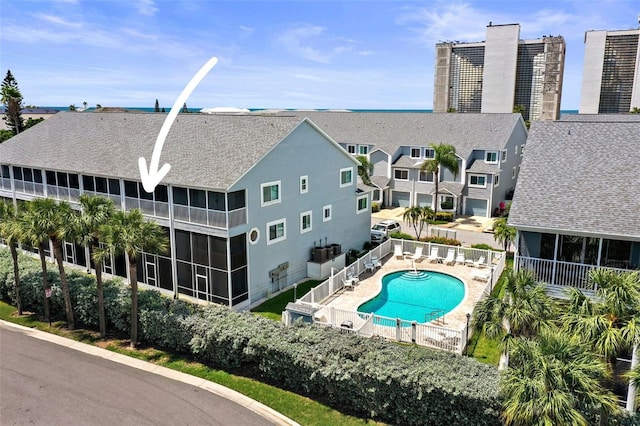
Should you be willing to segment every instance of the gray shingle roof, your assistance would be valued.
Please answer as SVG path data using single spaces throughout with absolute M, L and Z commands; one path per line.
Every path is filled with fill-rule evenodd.
M 609 236 L 640 240 L 640 122 L 615 123 L 597 122 L 540 122 L 532 123 L 509 217 L 509 223 L 517 228 L 556 231 L 568 231 L 585 235 Z
M 500 167 L 495 164 L 488 164 L 481 160 L 476 159 L 467 170 L 467 172 L 474 173 L 478 173 L 495 174 L 500 172 Z
M 396 167 L 419 168 L 425 160 L 421 160 L 413 158 L 412 158 L 408 155 L 401 155 L 393 164 L 394 167 Z
M 375 149 L 381 149 L 391 155 L 401 146 L 427 146 L 433 143 L 438 144 L 444 143 L 453 145 L 461 158 L 467 158 L 473 149 L 501 150 L 521 119 L 520 114 L 429 113 L 413 112 L 341 112 L 319 111 L 288 111 L 282 114 L 294 114 L 308 117 L 337 142 L 373 145 Z
M 440 182 L 438 185 L 438 194 L 445 194 L 448 192 L 454 195 L 459 196 L 464 188 L 464 184 L 456 182 L 451 182 L 448 181 L 444 182 Z M 435 191 L 435 184 L 432 192 L 433 194 Z
M 382 189 L 383 189 L 387 188 L 390 181 L 390 178 L 389 178 L 385 176 L 371 176 L 370 179 L 373 184 Z
M 149 163 L 157 136 L 167 114 L 139 113 L 83 113 L 61 112 L 0 145 L 0 162 L 38 168 L 44 168 L 139 180 L 138 158 L 143 155 Z M 283 116 L 273 117 L 242 115 L 216 115 L 180 114 L 174 123 L 164 144 L 160 164 L 169 163 L 172 167 L 163 182 L 182 185 L 226 190 L 302 121 L 301 117 Z

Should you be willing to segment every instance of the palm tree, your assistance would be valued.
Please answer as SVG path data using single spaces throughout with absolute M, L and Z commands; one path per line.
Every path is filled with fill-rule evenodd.
M 595 269 L 589 272 L 588 282 L 596 288 L 595 298 L 591 300 L 578 289 L 572 289 L 569 293 L 569 304 L 566 312 L 561 318 L 565 330 L 572 332 L 578 336 L 598 354 L 604 357 L 611 365 L 615 365 L 618 356 L 626 351 L 631 350 L 637 361 L 640 338 L 640 272 L 625 272 L 603 269 Z M 628 407 L 633 407 L 635 389 L 632 384 L 629 389 L 631 395 Z
M 37 232 L 37 234 L 45 234 L 53 245 L 54 255 L 59 271 L 65 307 L 68 328 L 72 330 L 75 328 L 75 322 L 69 287 L 63 262 L 62 245 L 63 241 L 68 240 L 73 240 L 75 214 L 69 203 L 62 201 L 58 203 L 54 200 L 50 198 L 45 198 L 41 199 L 35 199 L 29 202 L 28 216 L 30 222 Z
M 45 229 L 41 227 L 38 219 L 39 213 L 32 202 L 28 202 L 24 204 L 24 209 L 23 213 L 20 217 L 19 222 L 20 229 L 22 233 L 22 241 L 34 247 L 37 247 L 41 265 L 42 273 L 43 302 L 44 318 L 45 322 L 51 322 L 49 295 L 50 297 L 51 286 L 48 280 L 48 275 L 46 257 L 46 251 L 49 244 L 49 238 Z
M 403 216 L 403 220 L 411 225 L 415 230 L 417 239 L 420 240 L 421 233 L 426 225 L 428 232 L 428 221 L 434 213 L 430 207 L 423 207 L 416 206 L 405 209 Z
M 137 343 L 138 307 L 137 299 L 138 295 L 137 276 L 137 258 L 143 251 L 149 253 L 161 253 L 166 252 L 168 245 L 168 240 L 160 226 L 153 222 L 145 220 L 139 209 L 135 209 L 128 212 L 117 211 L 108 224 L 102 227 L 101 232 L 108 252 L 113 255 L 124 253 L 129 257 L 129 276 L 132 294 L 131 313 L 131 348 L 135 348 Z
M 512 242 L 515 241 L 516 233 L 516 229 L 507 225 L 507 217 L 503 217 L 494 220 L 493 229 L 494 234 L 494 238 L 498 243 L 503 244 L 504 250 L 507 252 Z
M 101 228 L 108 223 L 115 212 L 115 207 L 112 200 L 101 196 L 96 196 L 80 195 L 79 200 L 82 210 L 78 221 L 79 227 L 77 235 L 84 246 L 88 247 L 95 263 L 95 269 L 98 300 L 98 309 L 100 334 L 103 339 L 106 335 L 106 325 L 102 273 L 103 251 L 97 250 L 100 246 Z
M 13 262 L 14 274 L 14 283 L 18 315 L 22 315 L 22 306 L 20 292 L 20 280 L 18 258 L 17 249 L 17 245 L 22 238 L 22 232 L 20 224 L 19 212 L 14 208 L 13 204 L 7 203 L 0 201 L 0 238 L 4 239 L 7 246 L 9 246 Z
M 433 173 L 434 177 L 435 191 L 435 202 L 434 217 L 437 215 L 439 202 L 438 198 L 439 178 L 439 173 L 441 168 L 445 168 L 455 175 L 457 175 L 459 171 L 458 159 L 456 155 L 456 151 L 454 146 L 447 144 L 431 144 L 430 146 L 434 151 L 435 154 L 433 158 L 425 160 L 420 167 L 420 171 L 425 171 Z
M 373 172 L 373 164 L 369 162 L 366 156 L 361 155 L 356 157 L 360 164 L 358 167 L 358 174 L 361 178 L 364 184 L 370 185 L 370 177 Z
M 499 368 L 503 370 L 508 366 L 511 342 L 518 337 L 530 338 L 538 334 L 542 330 L 549 327 L 555 317 L 556 307 L 555 302 L 547 295 L 545 285 L 536 282 L 532 272 L 528 270 L 521 270 L 517 271 L 509 270 L 503 287 L 504 293 L 503 298 L 493 295 L 489 295 L 477 304 L 474 315 L 473 326 L 475 331 L 484 333 L 490 339 L 502 337 L 501 345 L 502 351 Z
M 541 331 L 535 339 L 523 338 L 514 339 L 511 346 L 511 363 L 501 379 L 501 390 L 504 397 L 502 417 L 506 425 L 588 425 L 587 418 L 599 414 L 604 416 L 617 410 L 616 397 L 600 385 L 610 374 L 605 362 L 578 339 L 556 329 L 547 329 Z

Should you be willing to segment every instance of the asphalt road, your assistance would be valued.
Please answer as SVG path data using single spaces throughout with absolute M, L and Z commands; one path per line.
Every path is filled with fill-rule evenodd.
M 137 425 L 225 425 L 260 426 L 273 424 L 257 414 L 235 403 L 199 388 L 59 345 L 31 337 L 22 332 L 0 325 L 0 425 Z

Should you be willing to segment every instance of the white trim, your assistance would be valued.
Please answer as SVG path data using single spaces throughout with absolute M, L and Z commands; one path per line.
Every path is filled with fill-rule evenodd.
M 358 151 L 357 148 L 358 147 L 354 144 L 346 144 L 346 150 L 348 154 L 352 155 L 356 155 Z M 350 148 L 353 148 L 353 152 L 350 151 Z
M 498 164 L 499 160 L 499 152 L 497 151 L 485 151 L 484 159 L 485 163 L 490 164 Z M 495 154 L 495 161 L 489 161 L 487 158 L 489 154 Z
M 312 211 L 311 210 L 300 213 L 300 234 L 306 233 L 311 231 L 312 229 Z M 308 216 L 309 218 L 309 224 L 308 228 L 304 229 L 304 217 L 305 217 Z
M 369 146 L 367 145 L 358 145 L 358 149 L 357 154 L 360 156 L 365 155 L 363 156 L 367 156 L 369 152 Z M 366 152 L 364 154 L 363 151 L 362 153 L 363 147 Z
M 469 187 L 480 188 L 486 188 L 487 186 L 487 176 L 482 174 L 475 174 L 469 173 L 468 176 L 468 185 Z M 483 184 L 479 184 L 477 183 L 475 184 L 471 183 L 471 179 L 474 177 L 483 179 Z
M 280 180 L 276 181 L 268 182 L 260 184 L 260 193 L 261 205 L 262 207 L 280 203 L 282 198 L 282 192 L 281 181 Z M 278 199 L 265 202 L 264 199 L 264 188 L 267 187 L 276 186 L 277 184 L 278 190 Z
M 326 222 L 331 220 L 332 218 L 332 204 L 323 206 L 323 222 Z M 326 213 L 327 209 L 329 213 L 329 214 L 327 218 Z
M 427 159 L 431 159 L 435 158 L 435 151 L 434 149 L 429 147 L 430 148 L 425 148 L 424 153 L 424 158 Z M 431 156 L 427 155 L 431 152 L 433 155 Z
M 300 194 L 303 194 L 308 193 L 309 189 L 309 180 L 308 175 L 303 175 L 305 176 L 300 176 Z M 303 181 L 304 183 L 305 188 L 303 188 Z
M 501 157 L 501 162 L 506 162 L 507 158 L 507 150 L 502 150 L 500 155 Z
M 518 152 L 518 146 L 519 145 L 515 144 L 515 152 L 514 152 L 517 156 Z
M 409 169 L 399 168 L 395 168 L 394 171 L 393 176 L 394 180 L 401 181 L 408 181 L 409 179 Z M 406 178 L 400 178 L 396 177 L 396 172 L 398 172 L 398 171 L 402 172 L 406 172 L 407 176 Z
M 340 188 L 342 188 L 353 185 L 353 167 L 349 167 L 345 168 L 341 168 L 340 170 L 339 177 Z M 350 172 L 350 181 L 346 183 L 342 183 L 342 176 L 343 172 L 348 172 L 346 171 Z
M 253 227 L 248 233 L 248 238 L 247 238 L 250 244 L 254 245 L 258 243 L 260 239 L 260 232 L 258 228 L 257 227 Z M 253 241 L 251 238 L 251 234 L 255 232 L 257 234 L 256 239 Z
M 525 144 L 521 144 L 520 153 L 521 157 L 524 153 L 525 149 Z
M 282 241 L 286 240 L 286 218 L 282 218 L 274 221 L 268 222 L 266 225 L 266 235 L 267 245 L 269 245 Z M 270 239 L 270 227 L 279 224 L 283 224 L 283 235 L 279 237 L 273 238 L 275 239 Z
M 360 214 L 365 212 L 368 211 L 370 206 L 368 205 L 370 204 L 368 195 L 365 195 L 357 197 L 356 204 L 356 214 Z M 362 209 L 359 208 L 359 203 L 361 199 L 365 199 L 366 201 L 366 206 Z
M 420 170 L 419 172 L 418 170 L 418 182 L 424 182 L 433 183 L 434 181 L 434 176 L 433 172 L 431 172 L 424 170 L 425 171 Z M 426 179 L 426 180 L 421 179 L 421 177 L 423 173 L 424 173 L 427 178 L 430 174 L 431 176 L 431 180 Z
M 512 169 L 512 180 L 515 180 L 517 176 L 517 168 L 515 165 Z
M 422 149 L 419 147 L 410 147 L 410 158 L 414 159 L 418 159 L 422 158 Z M 416 156 L 413 155 L 413 151 L 416 150 L 418 151 L 418 155 Z
M 499 174 L 495 174 L 494 176 L 493 185 L 495 187 L 499 186 L 499 176 L 500 176 Z

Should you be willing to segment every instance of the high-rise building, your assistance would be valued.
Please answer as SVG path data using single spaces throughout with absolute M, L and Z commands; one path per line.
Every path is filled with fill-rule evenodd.
M 467 112 L 508 113 L 513 112 L 515 108 L 522 113 L 525 120 L 554 120 L 559 118 L 566 44 L 562 36 L 546 36 L 541 39 L 523 40 L 519 38 L 520 24 L 494 25 L 490 23 L 487 29 L 486 41 L 472 43 L 444 42 L 436 43 L 436 62 L 433 107 L 433 112 Z
M 583 75 L 579 113 L 584 114 L 609 113 L 627 113 L 635 107 L 640 107 L 640 29 L 635 30 L 609 31 L 586 31 L 585 36 L 585 49 Z

